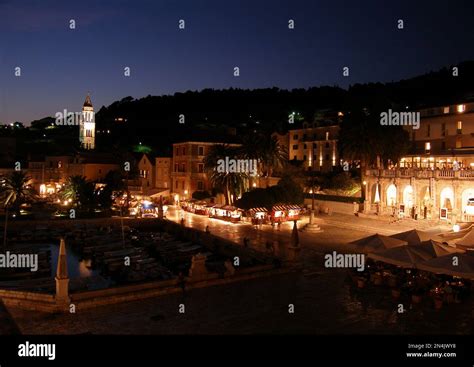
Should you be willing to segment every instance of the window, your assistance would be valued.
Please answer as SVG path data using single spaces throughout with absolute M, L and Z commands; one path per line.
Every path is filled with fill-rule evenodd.
M 184 146 L 182 149 L 182 155 L 186 155 L 186 149 Z
M 185 165 L 185 163 L 182 163 L 180 167 L 180 172 L 186 172 Z
M 179 156 L 179 148 L 176 148 L 176 152 L 175 155 L 178 156 Z
M 458 113 L 462 113 L 465 112 L 465 105 L 463 104 L 461 104 L 457 106 L 457 111 Z
M 177 163 L 175 163 L 175 166 L 174 171 L 177 172 L 178 172 L 178 167 L 179 167 Z
M 294 140 L 298 140 L 298 136 L 296 133 L 293 137 Z
M 326 154 L 325 156 L 325 160 L 328 161 L 329 161 L 330 157 L 329 158 L 329 154 Z
M 325 148 L 329 148 L 329 144 L 327 141 L 325 144 Z
M 178 181 L 175 181 L 175 188 L 178 189 Z
M 198 154 L 199 156 L 203 156 L 204 154 L 204 148 L 203 146 L 199 146 L 198 149 Z
M 198 165 L 198 173 L 203 173 L 204 171 L 204 164 L 200 163 Z
M 426 136 L 429 137 L 430 137 L 431 133 L 431 125 L 429 124 L 427 124 L 427 132 Z
M 62 166 L 62 161 L 58 161 L 58 168 L 61 168 Z
M 305 154 L 303 157 L 304 162 L 305 161 L 307 160 L 307 156 Z
M 303 134 L 303 140 L 306 140 L 307 136 L 306 134 Z
M 307 145 L 305 143 L 303 148 L 306 149 L 307 149 Z
M 326 132 L 326 137 L 325 135 L 326 140 L 329 140 L 329 132 Z
M 441 134 L 442 136 L 446 136 L 446 124 L 444 123 L 442 123 L 441 128 Z
M 462 134 L 462 121 L 458 121 L 457 124 L 457 134 Z
M 430 151 L 431 147 L 431 146 L 430 142 L 426 142 L 425 145 L 425 151 Z
M 204 185 L 203 187 L 203 183 L 202 181 L 198 181 L 197 184 L 198 190 L 201 190 L 202 192 Z
M 297 156 L 295 155 L 294 154 L 293 160 L 297 160 Z
M 448 107 L 444 107 L 444 111 L 443 109 L 444 114 L 448 114 L 450 109 L 449 106 Z
M 183 182 L 182 180 L 182 188 L 184 191 L 185 184 L 184 180 Z
M 293 145 L 293 149 L 296 150 L 298 149 L 298 145 Z
M 446 150 L 446 142 L 443 141 L 441 145 L 441 149 L 444 150 Z

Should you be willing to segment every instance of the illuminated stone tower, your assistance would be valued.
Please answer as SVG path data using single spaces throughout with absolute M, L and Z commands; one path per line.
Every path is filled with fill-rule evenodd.
M 84 149 L 95 149 L 95 121 L 94 110 L 91 101 L 89 93 L 86 97 L 82 110 L 82 114 L 80 124 L 80 132 L 79 139 L 81 144 Z

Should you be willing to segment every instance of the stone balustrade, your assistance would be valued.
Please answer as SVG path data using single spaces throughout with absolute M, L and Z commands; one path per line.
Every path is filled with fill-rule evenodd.
M 452 170 L 444 169 L 440 170 L 422 169 L 400 169 L 370 169 L 366 170 L 366 177 L 393 178 L 408 178 L 412 177 L 422 179 L 436 178 L 437 179 L 451 179 L 470 180 L 474 180 L 474 170 Z

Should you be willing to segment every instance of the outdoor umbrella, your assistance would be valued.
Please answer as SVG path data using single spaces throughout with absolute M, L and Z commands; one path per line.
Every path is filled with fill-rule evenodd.
M 474 255 L 467 253 L 460 253 L 447 256 L 444 256 L 432 259 L 418 265 L 419 269 L 427 271 L 438 274 L 443 274 L 447 275 L 456 276 L 468 279 L 474 279 Z
M 430 233 L 414 229 L 408 231 L 399 233 L 391 236 L 390 237 L 402 240 L 408 242 L 409 245 L 418 244 L 424 241 L 427 241 L 434 238 L 437 238 L 437 235 L 435 234 Z
M 456 241 L 454 241 L 457 247 L 464 248 L 473 248 L 474 246 L 474 228 L 473 230 L 471 226 L 471 229 L 462 237 Z
M 356 251 L 365 252 L 372 252 L 383 249 L 387 249 L 407 245 L 407 242 L 399 239 L 379 234 L 375 234 L 352 242 L 349 244 L 355 246 Z
M 432 258 L 429 254 L 422 251 L 415 251 L 415 246 L 411 245 L 401 246 L 388 249 L 371 253 L 368 254 L 368 257 L 376 261 L 380 261 L 386 263 L 407 268 L 414 268 L 418 264 Z
M 371 258 L 375 260 L 407 268 L 418 267 L 418 265 L 434 258 L 450 255 L 450 254 L 463 252 L 459 250 L 435 241 L 430 240 L 422 243 L 411 245 L 397 247 L 385 250 L 377 251 L 368 255 Z
M 298 247 L 299 245 L 299 238 L 297 226 L 297 222 L 295 219 L 294 224 L 291 237 L 291 245 L 295 247 Z
M 413 245 L 413 251 L 417 253 L 423 257 L 427 255 L 433 258 L 438 257 L 444 256 L 456 253 L 464 253 L 465 251 L 433 240 L 429 240 L 423 242 L 419 244 Z
M 457 232 L 452 231 L 438 235 L 439 240 L 443 242 L 445 242 L 449 244 L 456 244 L 456 242 L 460 240 L 468 234 L 473 230 L 473 225 L 469 225 L 468 227 L 464 228 Z

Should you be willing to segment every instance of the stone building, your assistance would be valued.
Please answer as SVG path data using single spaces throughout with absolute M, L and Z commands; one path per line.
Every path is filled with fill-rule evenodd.
M 453 222 L 462 221 L 473 221 L 474 214 L 474 103 L 467 103 L 420 110 L 420 129 L 415 129 L 411 126 L 404 127 L 409 131 L 412 148 L 411 153 L 402 158 L 396 165 L 387 169 L 370 169 L 366 170 L 365 189 L 366 201 L 364 209 L 368 212 L 408 217 L 445 220 Z

